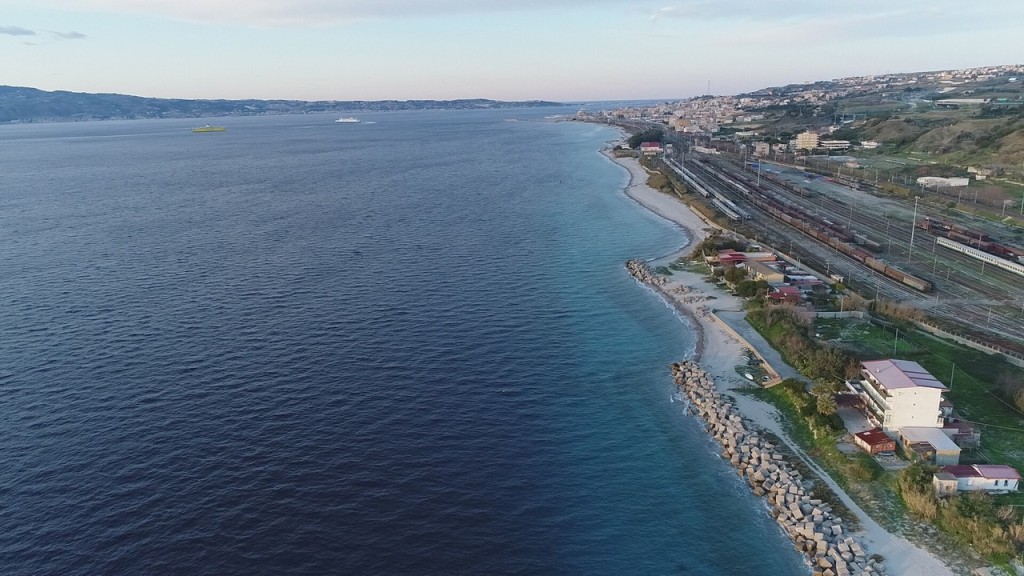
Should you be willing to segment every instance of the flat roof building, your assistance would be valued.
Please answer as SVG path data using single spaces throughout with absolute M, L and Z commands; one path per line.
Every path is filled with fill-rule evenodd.
M 776 268 L 769 265 L 763 262 L 755 261 L 748 261 L 744 264 L 748 269 L 755 280 L 763 280 L 771 284 L 776 284 L 783 283 L 785 279 L 784 273 Z
M 960 447 L 940 428 L 925 426 L 907 426 L 899 429 L 899 442 L 906 453 L 940 466 L 958 464 L 961 451 Z

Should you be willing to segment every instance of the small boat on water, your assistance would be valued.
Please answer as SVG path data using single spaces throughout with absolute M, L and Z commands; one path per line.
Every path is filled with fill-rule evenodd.
M 360 123 L 361 121 L 360 119 L 353 117 L 341 117 L 337 119 L 336 118 L 335 123 Z
M 192 132 L 196 133 L 211 132 L 222 132 L 226 130 L 226 128 L 222 126 L 214 126 L 209 124 L 205 124 L 207 125 L 192 128 Z

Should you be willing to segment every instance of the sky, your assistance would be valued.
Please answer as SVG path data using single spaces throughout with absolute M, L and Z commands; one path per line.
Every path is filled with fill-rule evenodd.
M 343 100 L 490 98 L 500 100 L 577 101 L 684 98 L 705 94 L 736 94 L 765 87 L 870 74 L 927 71 L 1024 62 L 1024 2 L 1013 0 L 844 0 L 145 0 L 0 0 L 0 85 L 165 98 Z

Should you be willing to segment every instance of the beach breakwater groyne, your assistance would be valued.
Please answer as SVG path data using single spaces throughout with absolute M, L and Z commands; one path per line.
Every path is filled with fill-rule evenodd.
M 645 262 L 641 260 L 632 259 L 626 261 L 625 265 L 630 274 L 635 278 L 641 282 L 655 286 L 660 286 L 666 283 L 665 278 L 655 274 Z
M 729 461 L 750 486 L 755 494 L 766 499 L 772 515 L 795 545 L 807 558 L 814 576 L 865 576 L 884 575 L 884 565 L 869 556 L 855 539 L 845 534 L 846 526 L 842 519 L 834 515 L 830 506 L 814 496 L 805 486 L 803 477 L 769 441 L 745 423 L 737 408 L 716 390 L 712 377 L 695 362 L 684 361 L 671 365 L 673 380 L 689 399 L 690 410 L 705 422 L 707 433 L 723 447 L 722 457 Z

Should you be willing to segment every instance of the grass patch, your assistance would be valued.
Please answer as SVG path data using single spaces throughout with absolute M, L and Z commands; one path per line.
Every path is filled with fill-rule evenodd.
M 893 345 L 896 335 L 895 328 L 853 319 L 824 319 L 816 322 L 815 329 L 821 336 L 853 352 L 862 359 L 887 358 L 893 357 L 916 361 L 951 390 L 946 394 L 961 417 L 979 425 L 982 433 L 981 449 L 963 452 L 962 459 L 965 463 L 997 463 L 1010 465 L 1024 471 L 1024 415 L 996 393 L 995 382 L 1009 374 L 1019 379 L 1024 377 L 1024 371 L 995 356 L 947 342 L 924 333 L 900 329 L 896 351 L 893 355 Z
M 979 425 L 982 433 L 981 448 L 967 455 L 966 462 L 986 462 L 1008 464 L 1020 470 L 1024 469 L 1024 415 L 996 394 L 993 384 L 1005 370 L 1015 370 L 1019 377 L 1024 377 L 1021 370 L 993 357 L 977 351 L 962 348 L 925 335 L 914 335 L 915 340 L 922 344 L 923 351 L 906 355 L 906 359 L 917 361 L 951 390 L 946 396 L 954 405 L 955 409 L 963 418 Z
M 816 337 L 848 350 L 860 359 L 874 359 L 896 357 L 924 350 L 915 342 L 907 338 L 906 330 L 900 330 L 898 338 L 895 329 L 864 320 L 850 319 L 815 319 L 814 328 Z

